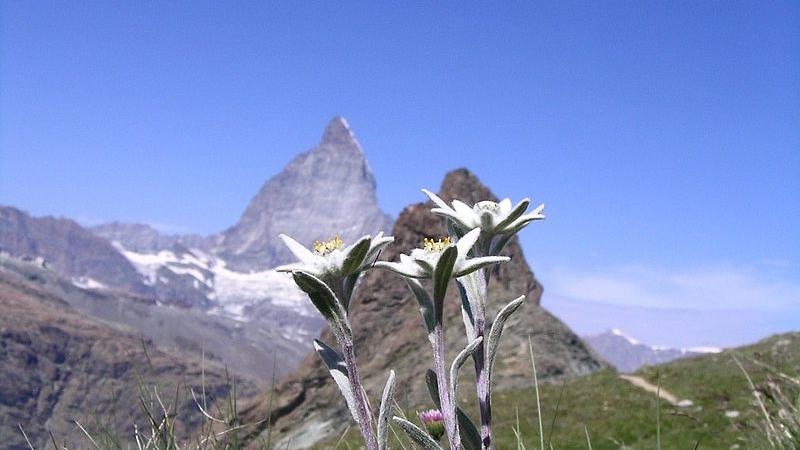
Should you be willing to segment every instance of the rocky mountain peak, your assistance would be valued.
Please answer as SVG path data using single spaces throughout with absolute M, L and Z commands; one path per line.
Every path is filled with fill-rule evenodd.
M 323 133 L 321 145 L 338 146 L 346 146 L 355 147 L 360 150 L 360 146 L 357 141 L 354 134 L 350 128 L 349 124 L 345 118 L 340 116 L 336 116 L 327 125 Z
M 455 199 L 459 199 L 469 205 L 471 205 L 483 200 L 498 201 L 497 197 L 478 179 L 478 177 L 466 168 L 458 168 L 447 173 L 442 183 L 439 196 L 448 203 Z
M 363 235 L 388 230 L 392 220 L 378 208 L 375 178 L 362 150 L 346 120 L 336 116 L 326 127 L 319 145 L 297 156 L 279 173 L 268 180 L 249 204 L 238 222 L 219 236 L 214 251 L 229 263 L 232 268 L 246 271 L 268 268 L 291 261 L 292 257 L 278 237 L 282 233 L 288 234 L 307 246 L 316 240 L 326 239 L 337 233 L 344 241 L 352 241 Z

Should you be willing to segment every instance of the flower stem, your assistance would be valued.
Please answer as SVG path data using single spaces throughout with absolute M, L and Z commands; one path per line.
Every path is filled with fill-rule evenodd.
M 378 445 L 375 434 L 373 431 L 373 421 L 372 414 L 368 406 L 367 402 L 358 371 L 353 344 L 350 339 L 344 339 L 342 343 L 343 356 L 348 372 L 348 377 L 355 401 L 358 415 L 360 429 L 365 441 L 365 446 L 367 450 L 378 450 Z
M 473 358 L 476 374 L 476 387 L 481 419 L 481 433 L 482 449 L 487 450 L 492 448 L 491 437 L 491 412 L 490 389 L 490 381 L 488 371 L 485 365 L 485 346 L 483 341 L 478 346 L 473 354 Z M 485 337 L 485 321 L 483 317 L 476 318 L 476 335 L 480 337 Z
M 451 398 L 449 393 L 448 376 L 445 366 L 445 343 L 443 326 L 440 320 L 434 328 L 434 340 L 433 344 L 434 362 L 434 369 L 436 373 L 439 396 L 444 423 L 451 450 L 460 450 L 461 446 L 460 437 L 455 411 L 455 399 Z

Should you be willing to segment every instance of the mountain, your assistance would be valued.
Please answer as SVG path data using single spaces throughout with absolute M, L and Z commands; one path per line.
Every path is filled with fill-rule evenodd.
M 392 219 L 380 210 L 375 193 L 375 179 L 359 144 L 345 119 L 337 116 L 326 126 L 320 145 L 299 155 L 278 174 L 267 181 L 249 204 L 238 222 L 217 237 L 213 252 L 228 263 L 228 267 L 234 270 L 261 270 L 291 261 L 291 255 L 277 236 L 285 232 L 304 244 L 329 238 L 337 232 L 343 240 L 352 241 L 361 235 L 390 230 Z
M 187 247 L 205 249 L 208 245 L 209 238 L 196 235 L 164 235 L 150 225 L 132 223 L 113 222 L 90 227 L 91 231 L 111 242 L 117 242 L 127 249 L 141 253 L 155 253 L 169 248 L 177 244 L 181 244 Z
M 701 347 L 686 349 L 677 349 L 664 347 L 650 346 L 642 343 L 635 339 L 628 336 L 618 329 L 613 329 L 597 335 L 584 337 L 585 341 L 590 345 L 595 352 L 615 367 L 618 371 L 626 373 L 633 372 L 646 365 L 650 366 L 664 363 L 678 359 L 696 356 L 711 353 L 719 353 L 722 349 L 711 347 Z
M 187 383 L 197 388 L 204 379 L 205 391 L 212 399 L 225 400 L 229 387 L 224 367 L 218 360 L 207 358 L 204 366 L 200 360 L 184 352 L 167 353 L 155 347 L 152 341 L 125 330 L 122 324 L 113 325 L 78 311 L 63 294 L 54 290 L 46 270 L 17 260 L 13 271 L 5 263 L 0 270 L 0 448 L 19 450 L 29 449 L 18 427 L 22 426 L 36 448 L 45 448 L 50 445 L 49 431 L 59 443 L 70 442 L 69 448 L 90 448 L 89 443 L 75 424 L 76 420 L 97 436 L 101 434 L 101 425 L 109 427 L 106 431 L 121 436 L 124 443 L 133 446 L 133 422 L 147 430 L 147 420 L 139 402 L 139 383 L 151 396 L 156 382 L 165 401 L 171 401 L 177 389 Z M 177 409 L 183 430 L 196 428 L 203 418 L 183 388 Z M 237 385 L 241 394 L 247 396 L 256 391 L 254 382 L 239 379 Z M 139 303 L 144 308 L 152 307 Z
M 32 216 L 14 208 L 0 208 L 0 252 L 10 258 L 42 259 L 51 271 L 41 275 L 74 306 L 84 312 L 149 337 L 157 347 L 197 353 L 204 348 L 224 355 L 233 372 L 270 379 L 274 359 L 279 376 L 294 367 L 310 348 L 311 337 L 317 336 L 325 323 L 304 295 L 296 288 L 289 275 L 275 272 L 271 267 L 285 259 L 282 243 L 277 243 L 277 234 L 284 231 L 307 244 L 336 232 L 346 239 L 390 228 L 391 220 L 377 206 L 374 178 L 361 148 L 344 119 L 336 117 L 326 126 L 320 145 L 295 158 L 284 170 L 269 180 L 247 208 L 240 222 L 222 234 L 207 236 L 162 234 L 149 225 L 113 222 L 86 229 L 71 220 Z M 242 253 L 232 248 L 243 238 L 249 245 Z M 68 281 L 67 285 L 51 278 L 57 275 Z
M 416 304 L 406 285 L 399 277 L 384 271 L 370 271 L 364 277 L 351 306 L 351 319 L 354 329 L 357 355 L 366 389 L 371 399 L 379 397 L 389 369 L 397 371 L 396 397 L 403 407 L 431 407 L 423 375 L 430 364 L 430 350 Z M 529 299 L 507 323 L 494 376 L 497 389 L 529 385 L 528 336 L 531 336 L 537 355 L 537 365 L 544 380 L 569 379 L 598 370 L 603 367 L 577 335 L 539 305 L 543 290 L 527 263 L 515 237 L 504 250 L 511 259 L 509 263 L 496 266 L 490 289 L 488 317 L 493 317 L 505 303 L 523 293 Z M 351 420 L 342 399 L 316 354 L 309 353 L 299 367 L 277 387 L 272 417 L 278 419 L 274 431 L 279 440 L 292 439 L 293 448 L 303 448 L 327 437 L 341 434 Z M 392 233 L 396 242 L 383 251 L 383 258 L 393 260 L 419 246 L 424 237 L 441 236 L 445 233 L 444 221 L 430 213 L 432 203 L 418 203 L 407 207 L 398 218 Z M 471 204 L 496 197 L 472 174 L 464 168 L 448 173 L 439 194 L 446 202 L 456 198 Z M 457 289 L 452 287 L 445 302 L 448 337 L 448 355 L 452 358 L 465 345 Z M 244 422 L 256 422 L 269 414 L 267 395 L 262 400 L 249 406 L 242 413 Z M 334 337 L 327 329 L 322 335 L 322 341 L 334 344 Z M 461 392 L 471 391 L 466 383 Z M 256 429 L 251 438 L 255 438 L 260 430 Z M 528 232 L 535 233 L 535 225 Z
M 149 295 L 152 291 L 143 281 L 133 265 L 107 241 L 85 229 L 75 222 L 64 218 L 45 217 L 35 218 L 16 208 L 0 205 L 0 251 L 20 257 L 41 258 L 57 272 L 77 283 L 116 290 L 120 290 L 140 295 Z

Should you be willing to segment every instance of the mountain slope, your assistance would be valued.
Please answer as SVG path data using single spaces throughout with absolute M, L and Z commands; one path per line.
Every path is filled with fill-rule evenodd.
M 742 363 L 774 420 L 777 415 L 790 413 L 775 401 L 775 394 L 780 392 L 796 403 L 800 385 L 791 386 L 777 372 L 797 378 L 800 365 L 800 331 L 772 336 L 754 344 L 676 361 L 640 370 L 634 375 L 673 394 L 678 398 L 692 400 L 674 405 L 664 400 L 660 402 L 660 416 L 657 422 L 656 394 L 631 384 L 609 369 L 580 377 L 565 384 L 541 383 L 539 388 L 546 449 L 550 441 L 554 449 L 587 449 L 586 432 L 594 449 L 603 450 L 629 449 L 644 450 L 657 448 L 657 433 L 660 433 L 661 448 L 665 450 L 682 450 L 696 448 L 714 450 L 775 448 L 766 443 L 764 417 L 745 376 L 733 359 L 734 354 Z M 514 430 L 518 425 L 525 448 L 539 449 L 537 405 L 529 368 L 527 374 L 531 383 L 529 387 L 508 389 L 494 395 L 495 441 L 498 449 L 518 449 Z M 359 444 L 358 430 L 351 428 L 339 448 L 356 448 Z M 314 448 L 330 449 L 334 441 L 327 441 Z
M 147 423 L 138 401 L 138 380 L 140 376 L 148 383 L 153 380 L 160 386 L 162 395 L 170 399 L 180 384 L 187 383 L 197 386 L 201 383 L 201 361 L 173 356 L 153 348 L 153 344 L 80 313 L 66 301 L 41 284 L 41 278 L 33 271 L 28 278 L 0 269 L 0 447 L 7 449 L 28 449 L 17 425 L 22 426 L 37 448 L 45 448 L 49 443 L 48 430 L 59 442 L 68 441 L 71 448 L 90 448 L 73 421 L 77 420 L 93 433 L 99 433 L 97 420 L 111 427 L 110 432 L 124 437 L 123 442 L 133 443 L 133 422 L 146 427 Z M 228 383 L 221 365 L 213 361 L 207 361 L 204 374 L 206 393 L 219 400 L 228 394 Z M 179 409 L 184 427 L 194 428 L 202 417 L 183 390 Z M 240 385 L 246 395 L 254 391 L 254 384 L 244 380 Z M 142 344 L 150 347 L 145 355 Z
M 356 348 L 365 386 L 371 398 L 379 396 L 389 370 L 397 370 L 397 398 L 404 407 L 430 405 L 424 382 L 424 373 L 430 364 L 430 350 L 415 301 L 401 278 L 383 271 L 372 271 L 366 274 L 351 307 L 351 318 L 356 339 Z M 527 343 L 529 334 L 541 356 L 537 363 L 544 379 L 568 379 L 597 370 L 602 366 L 578 337 L 556 318 L 539 306 L 542 289 L 525 260 L 518 242 L 514 238 L 504 251 L 513 259 L 508 264 L 497 266 L 490 288 L 489 317 L 493 317 L 506 302 L 521 294 L 528 295 L 528 302 L 507 322 L 494 377 L 496 386 L 500 389 L 527 384 Z M 340 396 L 316 354 L 309 354 L 297 370 L 278 386 L 276 397 L 277 434 L 284 439 L 291 438 L 293 447 L 302 448 L 328 436 L 343 432 L 350 419 Z M 442 220 L 430 213 L 431 204 L 419 203 L 407 207 L 401 214 L 394 226 L 395 243 L 384 250 L 384 258 L 392 260 L 418 246 L 424 237 L 444 235 L 445 229 Z M 456 197 L 470 204 L 495 197 L 474 175 L 463 169 L 448 173 L 439 195 L 447 201 Z M 464 347 L 464 339 L 457 289 L 452 287 L 445 302 L 448 334 L 448 354 L 451 358 Z M 267 401 L 262 401 L 245 410 L 244 416 L 254 421 L 267 415 Z M 321 339 L 332 344 L 336 342 L 330 332 L 326 330 Z M 461 392 L 470 391 L 469 384 L 465 384 Z
M 291 256 L 277 236 L 281 233 L 290 234 L 301 243 L 310 244 L 315 240 L 328 238 L 331 233 L 339 233 L 343 239 L 350 241 L 365 234 L 388 230 L 392 220 L 379 209 L 375 193 L 375 179 L 361 148 L 344 118 L 336 117 L 327 126 L 318 146 L 298 156 L 279 173 L 266 182 L 259 192 L 251 201 L 238 222 L 219 236 L 213 252 L 229 263 L 229 267 L 236 270 L 257 270 L 272 267 L 290 261 Z
M 47 217 L 35 218 L 16 208 L 0 206 L 0 250 L 19 257 L 43 258 L 49 266 L 64 276 L 79 283 L 121 290 L 140 295 L 148 295 L 152 292 L 142 281 L 140 276 L 131 263 L 127 260 L 107 241 L 85 229 L 70 219 Z

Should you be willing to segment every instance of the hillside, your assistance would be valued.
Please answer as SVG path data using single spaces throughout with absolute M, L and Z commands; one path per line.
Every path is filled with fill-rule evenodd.
M 49 442 L 48 431 L 60 442 L 70 442 L 69 448 L 84 448 L 85 440 L 73 421 L 78 421 L 91 432 L 100 434 L 105 426 L 108 433 L 123 436 L 122 442 L 133 442 L 133 423 L 146 426 L 147 422 L 139 401 L 138 386 L 143 385 L 152 397 L 156 384 L 164 400 L 169 402 L 177 391 L 181 396 L 178 405 L 182 426 L 178 432 L 183 435 L 188 427 L 195 428 L 202 417 L 185 390 L 178 387 L 187 384 L 198 386 L 205 380 L 206 391 L 211 398 L 224 399 L 228 392 L 229 382 L 222 365 L 208 360 L 204 369 L 200 362 L 154 349 L 151 341 L 124 332 L 78 312 L 66 301 L 46 288 L 35 274 L 27 279 L 5 270 L 0 271 L 0 449 L 28 449 L 18 427 L 22 426 L 36 447 L 43 448 Z M 243 382 L 240 386 L 245 394 L 254 391 L 253 383 Z
M 763 419 L 744 375 L 733 360 L 734 355 L 740 359 L 759 390 L 766 393 L 767 380 L 777 380 L 763 364 L 795 377 L 800 375 L 800 332 L 772 336 L 754 344 L 713 354 L 701 355 L 643 369 L 633 374 L 655 385 L 661 384 L 661 389 L 684 401 L 676 405 L 662 399 L 660 403 L 661 449 L 692 449 L 699 440 L 699 449 L 727 449 L 767 448 L 759 432 Z M 609 369 L 581 377 L 565 384 L 545 382 L 540 385 L 541 404 L 546 442 L 551 441 L 554 449 L 587 449 L 584 425 L 590 434 L 593 449 L 656 449 L 656 399 L 654 394 L 636 386 Z M 518 446 L 513 430 L 516 425 L 518 410 L 521 433 L 526 449 L 539 449 L 538 420 L 534 388 L 528 387 L 520 389 L 508 389 L 494 395 L 497 449 L 514 449 Z M 349 444 L 356 444 L 359 440 L 352 431 L 344 440 Z M 765 401 L 768 408 L 773 409 L 768 394 Z M 315 448 L 330 448 L 330 442 Z M 525 374 L 530 377 L 530 367 Z

